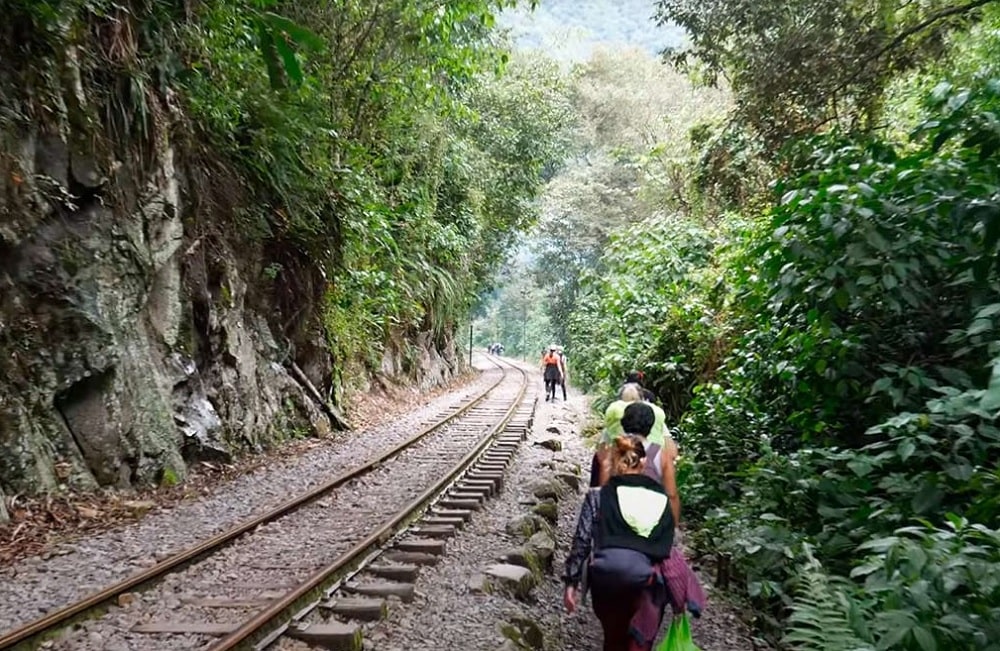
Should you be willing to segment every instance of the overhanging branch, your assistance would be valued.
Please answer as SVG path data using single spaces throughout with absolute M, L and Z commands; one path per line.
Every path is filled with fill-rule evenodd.
M 898 47 L 908 38 L 937 22 L 947 18 L 964 14 L 999 0 L 974 0 L 964 5 L 954 6 L 932 14 L 919 23 L 901 32 L 888 44 L 876 52 L 866 63 L 879 59 L 889 51 Z

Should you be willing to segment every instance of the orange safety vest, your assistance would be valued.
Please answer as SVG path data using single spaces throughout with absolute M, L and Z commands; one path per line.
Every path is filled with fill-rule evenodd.
M 552 353 L 549 353 L 544 356 L 542 361 L 544 365 L 554 365 L 559 366 L 559 359 L 557 355 Z

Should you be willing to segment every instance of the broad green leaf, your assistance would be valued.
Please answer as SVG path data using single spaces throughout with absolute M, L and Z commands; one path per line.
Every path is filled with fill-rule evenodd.
M 932 633 L 927 629 L 920 626 L 912 628 L 912 631 L 914 638 L 920 647 L 922 651 L 937 651 L 938 647 L 935 639 Z
M 864 477 L 871 473 L 873 469 L 873 465 L 868 459 L 858 458 L 848 462 L 847 466 L 859 477 Z
M 942 491 L 935 486 L 925 482 L 911 500 L 911 505 L 914 511 L 919 514 L 923 514 L 930 513 L 940 502 L 943 496 Z
M 976 314 L 976 319 L 986 319 L 994 316 L 1000 313 L 1000 303 L 992 303 L 994 304 L 987 305 L 979 309 Z
M 295 84 L 301 84 L 303 81 L 303 74 L 300 66 L 295 54 L 288 46 L 283 37 L 279 37 L 274 40 L 275 46 L 283 61 L 285 72 Z
M 916 448 L 915 443 L 910 439 L 903 439 L 897 448 L 897 453 L 902 461 L 905 461 L 911 457 Z

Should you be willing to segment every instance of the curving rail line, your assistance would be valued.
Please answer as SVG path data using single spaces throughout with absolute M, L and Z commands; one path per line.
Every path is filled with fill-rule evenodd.
M 178 571 L 220 550 L 239 537 L 261 525 L 272 522 L 325 495 L 351 481 L 367 474 L 461 416 L 480 403 L 507 378 L 508 367 L 521 372 L 522 379 L 521 389 L 506 415 L 452 471 L 413 501 L 393 518 L 335 562 L 315 574 L 298 588 L 211 648 L 216 651 L 237 648 L 250 637 L 255 637 L 282 612 L 303 601 L 303 596 L 313 592 L 330 577 L 355 563 L 365 552 L 385 542 L 400 525 L 429 502 L 473 461 L 509 419 L 519 404 L 527 387 L 527 375 L 523 369 L 507 363 L 501 364 L 487 356 L 490 362 L 504 371 L 498 380 L 453 412 L 422 430 L 407 440 L 363 464 L 337 476 L 311 490 L 285 502 L 264 513 L 164 559 L 154 566 L 0 636 L 0 651 L 31 649 L 53 633 L 105 608 L 121 595 L 146 586 L 168 574 Z
M 235 649 L 265 649 L 277 640 L 294 621 L 300 620 L 317 607 L 321 600 L 315 597 L 324 586 L 332 586 L 323 596 L 328 599 L 348 575 L 356 574 L 387 548 L 389 539 L 399 535 L 437 499 L 443 496 L 448 489 L 490 446 L 511 420 L 521 403 L 527 389 L 528 377 L 524 369 L 505 362 L 508 368 L 521 372 L 521 383 L 518 392 L 503 416 L 490 428 L 473 448 L 451 470 L 364 539 L 327 566 L 320 568 L 297 587 L 250 619 L 238 629 L 207 649 L 207 651 L 229 651 Z

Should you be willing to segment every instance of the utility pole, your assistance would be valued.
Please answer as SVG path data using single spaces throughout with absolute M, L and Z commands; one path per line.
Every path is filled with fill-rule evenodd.
M 474 322 L 470 321 L 469 334 L 469 363 L 470 369 L 472 366 L 473 341 L 473 323 Z
M 525 361 L 529 361 L 530 358 L 528 354 L 526 335 L 527 314 L 528 300 L 528 289 L 522 289 L 520 293 L 522 300 L 522 335 L 521 339 L 522 357 Z

